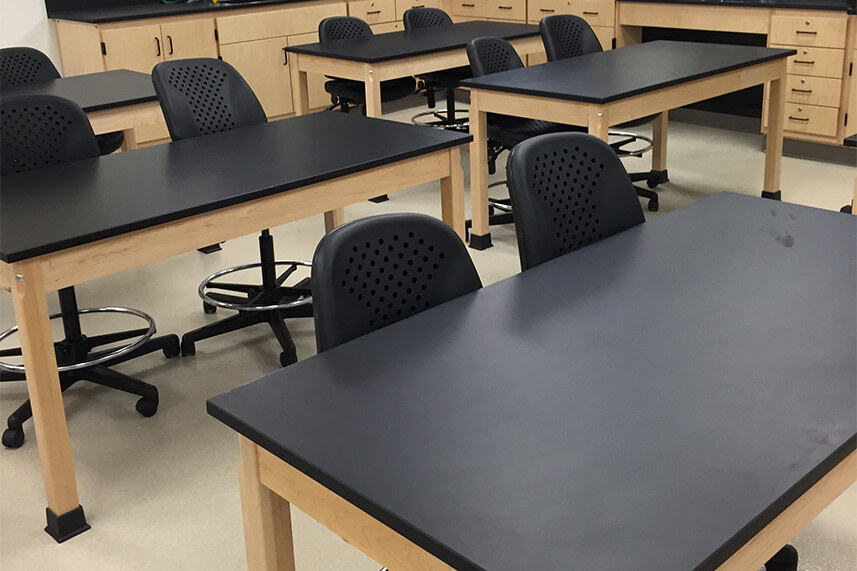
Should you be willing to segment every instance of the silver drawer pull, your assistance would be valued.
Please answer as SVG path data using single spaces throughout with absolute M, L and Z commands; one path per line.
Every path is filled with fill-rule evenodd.
M 788 119 L 791 120 L 804 122 L 808 122 L 809 120 L 809 118 L 803 118 L 799 117 L 789 116 Z
M 794 60 L 794 63 L 797 64 L 803 64 L 812 65 L 815 63 L 814 60 Z
M 811 89 L 804 89 L 792 88 L 793 93 L 794 92 L 803 93 L 812 93 L 813 90 Z

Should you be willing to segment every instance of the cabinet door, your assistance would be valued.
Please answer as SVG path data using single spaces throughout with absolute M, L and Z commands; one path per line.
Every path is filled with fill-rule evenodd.
M 201 19 L 197 20 L 161 23 L 162 46 L 166 60 L 203 57 L 216 58 L 218 55 L 214 29 L 214 19 Z
M 312 73 L 307 74 L 309 101 L 309 108 L 313 110 L 327 107 L 331 105 L 331 100 L 330 96 L 324 89 L 324 84 L 326 79 L 322 74 Z M 310 33 L 291 36 L 288 37 L 288 45 L 293 46 L 318 42 L 318 33 Z
M 254 91 L 269 118 L 291 113 L 293 108 L 290 73 L 286 51 L 287 38 L 279 37 L 220 46 L 221 58 L 235 67 L 242 75 Z
M 164 59 L 164 48 L 161 38 L 161 30 L 158 24 L 146 25 L 101 30 L 101 36 L 106 52 L 104 56 L 106 70 L 125 69 L 150 74 L 153 67 Z

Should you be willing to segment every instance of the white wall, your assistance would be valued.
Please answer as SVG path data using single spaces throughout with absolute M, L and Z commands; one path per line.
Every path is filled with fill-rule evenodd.
M 58 68 L 62 71 L 53 23 L 47 19 L 45 6 L 43 0 L 0 0 L 0 47 L 26 46 L 35 48 L 47 54 Z

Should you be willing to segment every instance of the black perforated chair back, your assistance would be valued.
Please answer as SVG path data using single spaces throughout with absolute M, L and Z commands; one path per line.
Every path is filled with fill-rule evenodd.
M 422 8 L 411 8 L 405 11 L 403 18 L 404 30 L 426 29 L 435 28 L 453 25 L 453 21 L 447 13 L 439 8 L 424 7 Z
M 0 98 L 0 153 L 2 157 L 2 176 L 35 170 L 66 162 L 97 157 L 101 154 L 88 118 L 78 105 L 66 99 L 47 95 L 21 95 Z
M 373 36 L 373 32 L 367 23 L 359 18 L 343 16 L 341 17 L 331 17 L 323 19 L 318 25 L 319 42 L 324 43 L 328 41 L 354 39 Z
M 389 214 L 357 220 L 337 228 L 325 236 L 318 245 L 313 259 L 312 280 L 315 328 L 318 351 L 323 351 L 480 288 L 481 281 L 462 241 L 446 224 L 434 218 L 419 214 Z
M 617 155 L 606 143 L 586 133 L 554 133 L 531 138 L 517 145 L 512 151 L 507 163 L 507 179 L 511 199 L 522 271 L 566 253 L 573 251 L 643 222 L 644 216 L 634 188 Z
M 539 24 L 539 28 L 547 56 L 548 62 L 602 51 L 602 47 L 597 37 L 591 27 L 583 18 L 574 15 L 563 14 L 544 17 Z
M 475 77 L 524 67 L 522 60 L 509 42 L 498 37 L 483 37 L 473 39 L 467 44 L 466 49 L 472 72 Z
M 156 65 L 152 72 L 153 82 L 172 140 L 179 140 L 226 131 L 236 128 L 265 123 L 267 119 L 264 110 L 250 87 L 237 70 L 222 60 L 207 58 L 197 58 L 162 62 Z
M 0 48 L 0 89 L 14 86 L 51 80 L 59 78 L 60 74 L 49 58 L 43 53 L 36 49 L 25 47 Z

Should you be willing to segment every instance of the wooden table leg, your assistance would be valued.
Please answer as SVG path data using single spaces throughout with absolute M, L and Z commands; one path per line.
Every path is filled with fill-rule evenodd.
M 251 571 L 295 571 L 295 566 L 290 511 L 290 504 L 261 483 L 260 478 L 256 445 L 244 437 L 239 435 L 240 455 L 239 483 L 241 495 L 247 563 L 247 568 Z
M 292 58 L 290 71 L 294 110 L 296 115 L 304 115 L 308 113 L 309 109 L 309 98 L 307 73 L 300 70 L 299 62 L 300 54 L 291 53 Z
M 326 233 L 345 223 L 345 217 L 344 208 L 338 208 L 338 209 L 327 211 L 324 214 L 325 231 Z
M 138 144 L 135 129 L 127 129 L 123 131 L 124 137 L 122 148 L 123 151 L 138 149 Z
M 606 142 L 608 141 L 609 131 L 609 121 L 606 109 L 594 105 L 590 107 L 588 126 L 588 133 L 599 138 Z
M 365 94 L 366 116 L 380 118 L 382 115 L 382 110 L 380 82 L 375 71 L 371 66 L 367 65 L 364 70 L 364 84 Z
M 487 114 L 479 109 L 479 91 L 474 88 L 471 92 L 469 115 L 470 129 L 473 140 L 470 146 L 470 158 L 471 216 L 472 222 L 470 242 L 470 247 L 481 251 L 492 246 L 488 218 L 488 205 L 487 138 Z
M 657 115 L 653 124 L 653 139 L 654 145 L 652 151 L 652 170 L 662 172 L 667 171 L 667 147 L 668 125 L 668 111 L 664 111 Z
M 764 179 L 762 194 L 763 197 L 781 200 L 780 177 L 782 153 L 786 87 L 785 74 L 786 63 L 784 59 L 781 64 L 782 72 L 780 78 L 770 82 L 769 91 L 769 103 L 767 107 L 768 116 Z
M 60 543 L 90 528 L 79 502 L 70 444 L 49 320 L 46 293 L 42 285 L 42 271 L 37 263 L 22 263 L 16 267 L 17 274 L 12 284 L 11 292 L 20 339 L 27 379 L 27 388 L 32 407 L 33 420 L 47 498 L 47 532 Z
M 464 209 L 464 184 L 463 173 L 460 163 L 460 150 L 456 147 L 449 150 L 449 175 L 441 179 L 441 191 L 442 219 L 458 234 L 462 241 L 466 240 Z

